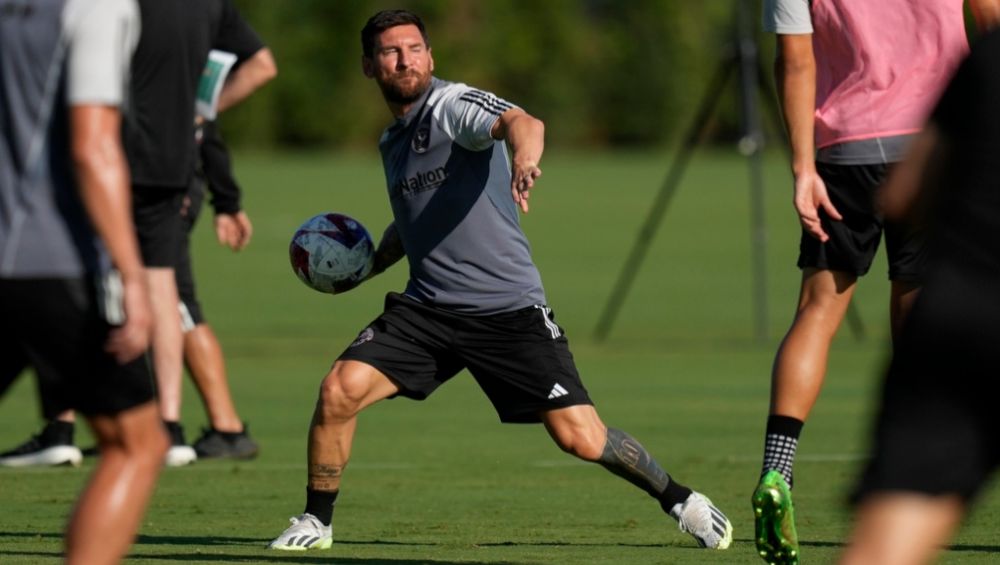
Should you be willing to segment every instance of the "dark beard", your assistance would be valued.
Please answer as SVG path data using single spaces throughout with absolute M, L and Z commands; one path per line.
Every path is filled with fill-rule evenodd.
M 384 97 L 388 102 L 401 105 L 405 105 L 410 104 L 418 100 L 425 94 L 429 87 L 430 83 L 430 76 L 428 75 L 425 80 L 421 80 L 413 89 L 403 89 L 395 83 L 390 81 L 378 82 Z

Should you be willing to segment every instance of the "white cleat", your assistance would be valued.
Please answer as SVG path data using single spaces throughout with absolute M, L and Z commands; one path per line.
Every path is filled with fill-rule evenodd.
M 698 492 L 692 492 L 683 504 L 678 504 L 674 506 L 670 513 L 677 520 L 680 530 L 693 536 L 701 547 L 723 550 L 729 547 L 732 541 L 732 525 L 721 511 L 716 508 L 708 498 Z
M 178 467 L 188 465 L 197 460 L 197 455 L 193 447 L 186 445 L 172 445 L 167 452 L 165 460 L 165 465 L 169 467 Z
M 332 528 L 328 525 L 324 525 L 313 515 L 305 513 L 297 517 L 290 518 L 291 525 L 279 536 L 268 545 L 269 549 L 292 551 L 304 551 L 310 549 L 329 549 L 332 545 Z
M 77 468 L 81 465 L 83 457 L 81 450 L 75 446 L 69 445 L 58 445 L 20 453 L 8 453 L 0 458 L 0 466 L 9 467 L 53 466 L 70 465 Z

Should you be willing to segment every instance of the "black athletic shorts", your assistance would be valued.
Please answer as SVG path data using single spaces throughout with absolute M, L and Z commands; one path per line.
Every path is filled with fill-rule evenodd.
M 885 178 L 890 166 L 885 164 L 853 165 L 839 165 L 816 162 L 817 171 L 823 180 L 833 205 L 843 217 L 843 221 L 833 221 L 820 209 L 820 216 L 823 229 L 831 238 L 824 244 L 803 230 L 800 243 L 799 267 L 841 271 L 861 276 L 869 271 L 884 230 L 889 268 L 889 279 L 904 282 L 919 283 L 925 260 L 922 234 L 921 230 L 891 222 L 885 222 L 875 207 L 875 192 Z
M 186 188 L 181 188 L 132 185 L 133 203 L 133 215 L 143 262 L 146 267 L 163 268 L 172 268 L 176 266 L 182 241 L 183 227 L 180 211 Z
M 87 415 L 112 415 L 150 401 L 154 398 L 154 384 L 145 356 L 121 366 L 103 350 L 109 329 L 98 307 L 97 285 L 81 279 L 0 279 L 0 394 L 4 391 L 22 371 L 30 366 L 35 369 L 44 416 L 48 419 L 71 407 Z
M 576 405 L 592 403 L 579 377 L 567 340 L 549 308 L 541 305 L 506 313 L 482 316 L 464 315 L 433 307 L 395 293 L 388 293 L 383 314 L 370 324 L 340 356 L 340 360 L 356 360 L 369 364 L 388 376 L 401 388 L 399 395 L 418 400 L 425 399 L 438 387 L 466 367 L 491 401 L 501 421 L 507 423 L 534 423 L 540 421 L 539 412 Z
M 191 260 L 190 247 L 190 237 L 203 204 L 205 195 L 203 181 L 197 174 L 188 191 L 183 198 L 180 212 L 182 224 L 182 230 L 181 243 L 175 268 L 175 276 L 180 302 L 182 325 L 184 331 L 189 331 L 205 321 L 196 293 L 196 289 Z
M 882 403 L 876 422 L 873 455 L 856 492 L 855 501 L 876 493 L 907 492 L 931 495 L 959 495 L 968 499 L 974 495 L 1000 464 L 1000 411 L 997 406 L 1000 384 L 997 368 L 1000 364 L 1000 305 L 996 292 L 1000 282 L 953 274 L 934 274 L 921 291 L 911 312 L 884 384 Z

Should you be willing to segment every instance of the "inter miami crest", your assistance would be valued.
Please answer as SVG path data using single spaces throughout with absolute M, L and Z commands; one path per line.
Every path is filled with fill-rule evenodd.
M 414 152 L 420 154 L 424 153 L 428 150 L 430 138 L 430 123 L 427 121 L 423 121 L 418 127 L 412 138 L 411 146 Z

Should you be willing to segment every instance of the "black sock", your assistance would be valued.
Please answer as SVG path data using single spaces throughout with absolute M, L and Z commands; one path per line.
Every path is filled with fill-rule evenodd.
M 670 481 L 665 489 L 658 497 L 662 509 L 667 513 L 673 515 L 672 511 L 675 506 L 679 504 L 683 504 L 692 493 L 691 489 L 674 481 Z
M 780 472 L 791 489 L 793 483 L 793 467 L 798 441 L 804 422 L 792 417 L 777 415 L 769 415 L 767 422 L 764 455 L 761 476 L 772 470 Z
M 75 426 L 73 422 L 67 422 L 59 420 L 52 420 L 47 423 L 41 434 L 43 443 L 47 445 L 73 445 Z
M 304 512 L 313 515 L 322 523 L 327 526 L 331 525 L 335 502 L 340 490 L 332 491 L 320 491 L 311 489 L 307 487 L 307 502 Z

